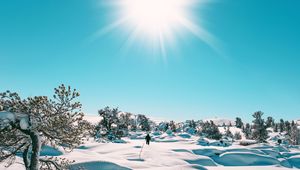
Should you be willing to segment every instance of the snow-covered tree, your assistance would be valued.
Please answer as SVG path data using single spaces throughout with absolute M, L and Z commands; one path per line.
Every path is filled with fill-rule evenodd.
M 105 108 L 98 111 L 99 116 L 102 118 L 98 126 L 101 128 L 99 128 L 101 131 L 101 135 L 108 138 L 110 140 L 111 140 L 117 137 L 117 126 L 119 122 L 118 115 L 120 111 L 119 112 L 118 108 L 114 108 L 112 109 L 108 107 L 105 107 Z
M 290 141 L 291 139 L 291 144 L 295 145 L 299 145 L 300 143 L 300 130 L 298 126 L 296 125 L 298 124 L 293 124 L 293 126 L 291 128 L 291 134 Z
M 176 127 L 176 123 L 174 121 L 170 121 L 169 126 L 169 128 L 172 132 L 176 132 L 177 128 Z
M 273 127 L 274 125 L 274 119 L 273 118 L 269 116 L 268 118 L 267 116 L 266 125 L 268 127 Z
M 249 123 L 246 123 L 246 124 L 243 129 L 243 133 L 245 134 L 245 138 L 248 139 L 252 138 L 251 137 L 252 131 L 251 127 Z
M 280 119 L 279 128 L 280 133 L 281 132 L 285 131 L 285 124 L 283 119 Z
M 225 136 L 232 138 L 233 138 L 233 135 L 231 131 L 230 132 L 230 127 L 228 126 L 226 131 L 225 132 Z
M 235 140 L 240 140 L 242 137 L 240 133 L 241 132 L 235 132 L 233 137 L 234 137 Z
M 236 117 L 235 124 L 237 128 L 242 128 L 243 124 L 242 119 L 238 117 Z
M 219 130 L 217 126 L 215 125 L 213 121 L 207 122 L 209 121 L 205 122 L 204 122 L 201 127 L 201 133 L 207 137 L 208 138 L 219 140 L 222 136 L 222 135 Z
M 286 134 L 289 136 L 291 136 L 291 123 L 289 121 L 285 121 L 285 126 Z
M 189 127 L 192 128 L 196 129 L 196 122 L 193 120 L 189 120 Z
M 253 113 L 253 117 L 255 118 L 253 121 L 253 130 L 252 135 L 253 139 L 257 140 L 259 142 L 265 142 L 268 137 L 267 127 L 266 127 L 264 119 L 262 119 L 262 116 L 264 113 L 260 111 Z
M 13 93 L 9 91 L 0 94 L 0 104 L 2 111 L 0 114 L 0 162 L 8 160 L 9 165 L 13 163 L 17 153 L 22 153 L 23 161 L 26 169 L 34 170 L 43 169 L 60 169 L 67 168 L 70 161 L 64 159 L 40 157 L 41 145 L 50 145 L 54 147 L 63 147 L 66 151 L 70 151 L 74 148 L 82 143 L 85 136 L 85 133 L 88 128 L 88 124 L 83 118 L 84 114 L 80 110 L 82 105 L 75 99 L 80 95 L 77 91 L 63 85 L 62 85 L 55 89 L 55 93 L 53 99 L 43 96 L 30 97 L 26 99 L 21 99 L 17 93 Z
M 168 122 L 162 121 L 164 122 L 160 122 L 158 125 L 158 129 L 159 131 L 163 131 L 164 132 L 168 130 L 169 124 Z
M 137 118 L 138 124 L 141 130 L 144 131 L 150 131 L 151 129 L 151 125 L 150 125 L 151 123 L 149 119 L 149 117 L 148 119 L 145 115 L 141 114 L 138 114 Z
M 132 129 L 130 129 L 133 125 L 133 130 L 135 125 L 135 124 L 132 118 L 132 114 L 127 112 L 121 112 L 119 115 L 119 120 L 117 125 L 118 131 L 118 136 L 121 137 L 126 136 L 128 135 L 128 131 Z
M 131 116 L 132 115 L 135 117 L 131 119 L 130 122 L 130 130 L 132 131 L 136 131 L 137 129 L 137 115 L 132 114 L 131 112 Z
M 274 132 L 278 132 L 278 125 L 279 127 L 278 123 L 275 123 L 273 128 L 274 130 Z

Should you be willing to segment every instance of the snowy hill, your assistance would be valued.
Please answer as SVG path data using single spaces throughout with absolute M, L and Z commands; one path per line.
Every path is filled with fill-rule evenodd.
M 101 117 L 97 115 L 85 115 L 83 119 L 95 125 L 96 124 L 97 124 L 101 121 Z
M 223 124 L 227 125 L 227 126 L 231 124 L 233 127 L 235 125 L 235 121 L 229 119 L 219 118 L 208 118 L 210 119 L 205 119 L 203 120 L 204 122 L 209 121 L 213 121 L 215 125 L 216 124 L 218 126 L 222 126 Z

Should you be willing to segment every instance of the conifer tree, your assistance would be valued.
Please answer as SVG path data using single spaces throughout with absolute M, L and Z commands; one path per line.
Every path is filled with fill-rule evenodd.
M 242 118 L 236 117 L 235 124 L 237 128 L 242 128 L 243 124 L 243 123 L 241 119 Z
M 284 120 L 282 119 L 280 119 L 279 128 L 280 133 L 281 132 L 285 131 L 285 127 Z
M 268 127 L 273 127 L 274 125 L 274 119 L 273 118 L 269 116 L 268 118 L 267 116 L 266 125 Z
M 248 139 L 252 138 L 251 137 L 251 133 L 252 133 L 251 127 L 249 123 L 246 123 L 245 127 L 244 128 L 243 133 L 245 134 L 245 138 Z
M 262 120 L 262 116 L 264 113 L 260 111 L 253 113 L 254 120 L 253 121 L 253 130 L 252 135 L 253 139 L 257 140 L 259 142 L 265 142 L 268 137 L 268 133 L 266 129 L 266 126 L 265 123 L 263 118 Z
M 81 104 L 75 99 L 80 95 L 77 91 L 63 85 L 62 85 L 55 89 L 55 93 L 53 99 L 43 96 L 30 97 L 26 99 L 21 99 L 17 93 L 13 93 L 9 91 L 0 94 L 0 104 L 2 111 L 0 114 L 0 162 L 7 160 L 12 164 L 17 153 L 22 153 L 25 169 L 35 170 L 47 168 L 50 169 L 60 169 L 67 168 L 70 161 L 64 159 L 40 157 L 41 145 L 49 145 L 55 147 L 62 146 L 66 151 L 70 151 L 74 148 L 82 143 L 88 129 L 90 128 L 88 123 L 83 118 L 84 115 L 81 111 Z

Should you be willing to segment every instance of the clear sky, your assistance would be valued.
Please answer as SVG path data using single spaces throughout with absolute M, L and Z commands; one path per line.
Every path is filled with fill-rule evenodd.
M 149 116 L 176 120 L 185 119 L 198 119 L 214 117 L 231 118 L 238 116 L 249 121 L 253 112 L 259 110 L 278 119 L 300 119 L 300 0 L 215 0 L 210 3 L 195 5 L 187 11 L 195 24 L 210 33 L 218 42 L 215 48 L 209 43 L 187 30 L 174 31 L 172 37 L 178 41 L 166 41 L 164 45 L 165 54 L 155 47 L 148 45 L 142 34 L 137 34 L 137 38 L 128 43 L 132 27 L 125 24 L 115 26 L 116 28 L 105 31 L 119 14 L 121 10 L 110 5 L 103 5 L 108 1 L 90 0 L 51 0 L 47 1 L 33 0 L 1 0 L 0 5 L 0 92 L 9 89 L 20 93 L 23 97 L 35 95 L 51 95 L 54 88 L 63 83 L 78 89 L 81 93 L 80 100 L 86 113 L 96 114 L 97 110 L 106 106 L 118 107 L 122 110 L 137 113 L 143 113 Z

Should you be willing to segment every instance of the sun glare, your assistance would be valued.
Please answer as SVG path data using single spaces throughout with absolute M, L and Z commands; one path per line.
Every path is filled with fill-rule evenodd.
M 182 8 L 184 7 L 183 0 L 126 0 L 124 4 L 124 14 L 130 23 L 134 26 L 140 31 L 149 36 L 153 37 L 154 36 L 160 36 L 160 35 L 170 31 L 174 28 L 180 24 L 180 18 L 184 16 L 184 12 Z
M 111 30 L 123 28 L 128 31 L 129 29 L 128 45 L 139 40 L 146 40 L 146 46 L 152 48 L 158 48 L 161 53 L 166 57 L 166 46 L 172 44 L 176 44 L 177 34 L 181 31 L 185 31 L 189 32 L 211 46 L 213 46 L 213 38 L 195 19 L 195 18 L 199 19 L 199 15 L 192 17 L 193 13 L 191 7 L 203 5 L 203 0 L 111 0 L 109 4 L 115 7 L 111 10 L 117 11 L 117 17 L 108 25 L 103 29 L 101 31 L 106 33 Z

